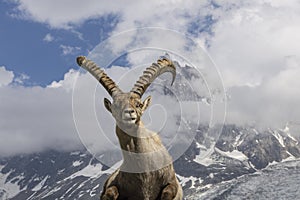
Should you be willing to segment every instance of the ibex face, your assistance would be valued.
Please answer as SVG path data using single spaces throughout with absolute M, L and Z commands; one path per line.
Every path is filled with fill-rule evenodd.
M 107 110 L 112 113 L 112 114 L 116 121 L 118 126 L 121 127 L 126 127 L 130 128 L 130 127 L 135 125 L 139 125 L 140 120 L 143 113 L 147 108 L 149 105 L 151 101 L 151 96 L 147 97 L 142 103 L 140 96 L 133 92 L 128 92 L 130 93 L 121 93 L 114 96 L 113 95 L 113 100 L 112 104 L 107 98 L 104 98 L 104 104 Z
M 173 76 L 172 85 L 176 75 L 176 69 L 171 60 L 167 57 L 167 53 L 166 56 L 161 57 L 156 63 L 154 63 L 143 72 L 143 74 L 135 84 L 129 93 L 124 93 L 115 83 L 112 79 L 108 77 L 106 73 L 101 69 L 93 62 L 89 60 L 82 56 L 77 57 L 77 61 L 78 65 L 82 67 L 88 71 L 98 80 L 111 96 L 113 100 L 112 104 L 106 97 L 104 100 L 104 104 L 107 110 L 111 112 L 116 121 L 119 128 L 128 128 L 133 127 L 140 124 L 140 120 L 143 113 L 149 105 L 151 100 L 151 96 L 147 97 L 143 102 L 141 99 L 142 96 L 150 84 L 160 75 L 166 72 L 171 72 Z

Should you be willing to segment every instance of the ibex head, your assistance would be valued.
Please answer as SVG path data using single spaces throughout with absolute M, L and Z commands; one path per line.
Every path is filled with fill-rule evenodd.
M 93 62 L 87 59 L 83 56 L 78 56 L 77 61 L 78 65 L 82 67 L 91 73 L 102 85 L 107 91 L 113 99 L 113 102 L 111 102 L 106 98 L 104 98 L 104 104 L 107 110 L 112 113 L 113 117 L 115 118 L 116 122 L 119 127 L 125 127 L 129 128 L 136 125 L 139 125 L 142 114 L 146 110 L 149 105 L 151 101 L 151 96 L 149 96 L 142 102 L 142 96 L 146 90 L 155 79 L 162 74 L 166 72 L 171 72 L 173 76 L 172 83 L 173 84 L 176 74 L 176 69 L 171 60 L 166 57 L 162 57 L 155 63 L 154 63 L 143 72 L 143 74 L 135 84 L 129 93 L 124 93 L 110 77 L 101 69 Z

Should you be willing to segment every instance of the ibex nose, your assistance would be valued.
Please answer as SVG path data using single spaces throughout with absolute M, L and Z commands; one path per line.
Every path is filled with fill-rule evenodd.
M 134 110 L 129 108 L 130 109 L 125 109 L 124 112 L 125 113 L 131 114 L 134 113 Z

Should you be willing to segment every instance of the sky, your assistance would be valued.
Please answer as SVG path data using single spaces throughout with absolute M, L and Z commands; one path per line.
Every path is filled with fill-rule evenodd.
M 80 71 L 75 61 L 77 55 L 87 55 L 99 64 L 107 64 L 109 75 L 116 80 L 121 79 L 123 75 L 129 73 L 129 66 L 139 66 L 155 60 L 160 51 L 154 53 L 137 50 L 128 52 L 136 47 L 159 47 L 171 50 L 187 58 L 197 67 L 208 70 L 207 74 L 213 73 L 214 76 L 207 75 L 208 85 L 213 88 L 215 77 L 219 78 L 218 83 L 222 82 L 227 99 L 225 122 L 241 125 L 251 125 L 276 128 L 282 128 L 287 124 L 299 124 L 300 120 L 300 45 L 300 2 L 296 0 L 271 0 L 233 1 L 221 0 L 186 1 L 173 0 L 167 1 L 108 1 L 90 0 L 86 1 L 72 0 L 6 0 L 0 2 L 0 155 L 9 155 L 53 149 L 66 150 L 82 148 L 83 134 L 78 134 L 78 126 L 74 122 L 74 112 L 73 95 L 74 83 L 79 82 L 97 91 L 100 99 L 108 96 L 89 76 Z M 215 67 L 212 71 L 206 66 L 203 57 L 210 58 Z M 109 127 L 113 127 L 113 119 L 106 113 L 104 119 Z M 134 82 L 137 73 L 126 79 L 131 81 L 127 88 Z M 103 149 L 108 148 L 109 143 L 99 142 Z M 111 65 L 108 58 L 120 58 Z M 85 143 L 94 145 L 90 137 Z M 98 108 L 101 112 L 103 107 L 101 101 Z M 196 46 L 202 49 L 201 53 L 195 50 Z M 197 87 L 197 82 L 192 82 L 193 87 Z M 83 98 L 86 89 L 81 89 Z

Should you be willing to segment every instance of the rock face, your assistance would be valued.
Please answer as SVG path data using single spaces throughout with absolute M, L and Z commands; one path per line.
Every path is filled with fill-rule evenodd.
M 214 185 L 208 190 L 204 192 L 195 192 L 191 195 L 186 198 L 189 200 L 214 200 L 218 199 L 227 200 L 254 199 L 300 199 L 299 181 L 300 177 L 299 168 L 300 170 L 300 160 L 291 160 L 293 161 L 288 161 L 274 165 L 270 165 L 265 169 L 258 171 L 260 172 L 244 175 L 244 176 Z
M 107 169 L 96 160 L 89 154 L 78 151 L 79 152 L 65 152 L 47 151 L 47 152 L 25 155 L 16 156 L 2 159 L 1 162 L 2 167 L 0 178 L 0 188 L 2 187 L 6 192 L 2 195 L 2 199 L 51 199 L 59 198 L 68 199 L 75 199 L 80 196 L 83 199 L 88 199 L 94 195 L 99 194 L 103 182 L 105 181 Z M 100 175 L 99 173 L 105 173 Z M 83 184 L 88 182 L 88 184 Z
M 222 182 L 232 180 L 246 174 L 251 174 L 259 170 L 266 168 L 270 163 L 279 162 L 289 159 L 291 160 L 300 157 L 300 146 L 297 140 L 288 131 L 280 130 L 269 130 L 260 132 L 251 127 L 238 127 L 234 125 L 225 125 L 221 135 L 217 141 L 204 140 L 207 135 L 208 126 L 201 126 L 197 128 L 195 139 L 185 153 L 173 163 L 178 177 L 183 187 L 186 198 L 189 199 L 196 191 L 199 193 L 207 191 L 211 187 Z M 107 177 L 113 170 L 102 164 L 88 153 L 83 151 L 71 152 L 64 152 L 48 151 L 46 152 L 25 155 L 21 155 L 0 159 L 0 199 L 12 199 L 16 200 L 33 199 L 98 199 L 100 193 L 102 189 L 103 184 Z M 205 152 L 210 146 L 215 144 L 214 150 L 205 158 L 200 157 L 201 153 Z
M 222 134 L 220 138 L 216 144 L 216 147 L 223 151 L 228 152 L 232 152 L 233 150 L 237 150 L 243 153 L 248 159 L 251 164 L 257 169 L 261 169 L 266 167 L 269 163 L 276 162 L 280 162 L 285 159 L 291 156 L 298 158 L 299 156 L 299 145 L 296 139 L 292 137 L 287 133 L 281 130 L 271 130 L 260 132 L 252 128 L 238 128 L 233 125 L 225 126 Z
M 253 128 L 238 128 L 233 125 L 225 126 L 222 134 L 216 145 L 216 147 L 223 151 L 227 151 L 232 152 L 233 150 L 237 150 L 243 153 L 247 157 L 249 162 L 257 169 L 261 169 L 266 167 L 269 163 L 276 162 L 280 162 L 285 159 L 291 156 L 297 158 L 299 157 L 299 145 L 297 140 L 293 138 L 290 134 L 281 130 L 271 130 L 259 132 Z

